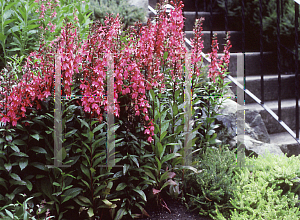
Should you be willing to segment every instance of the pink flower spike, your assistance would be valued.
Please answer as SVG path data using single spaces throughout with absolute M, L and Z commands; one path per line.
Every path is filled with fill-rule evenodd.
M 2 120 L 3 123 L 10 122 L 9 118 L 7 117 L 3 117 Z
M 147 141 L 148 139 L 148 143 L 149 141 L 150 143 L 154 140 L 153 139 L 152 137 L 148 137 Z

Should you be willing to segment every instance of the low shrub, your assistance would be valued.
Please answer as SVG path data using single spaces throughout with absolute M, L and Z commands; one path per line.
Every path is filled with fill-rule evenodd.
M 274 155 L 269 153 L 264 157 L 259 155 L 257 159 L 253 158 L 246 158 L 246 164 L 251 165 L 250 167 L 245 166 L 236 173 L 237 177 L 234 181 L 238 188 L 233 193 L 233 198 L 230 199 L 230 203 L 234 207 L 231 211 L 230 219 L 299 219 L 300 216 L 299 207 L 296 207 L 298 202 L 295 193 L 299 192 L 299 182 L 298 177 L 300 173 L 299 164 L 299 157 L 294 156 L 290 157 Z M 216 219 L 225 219 L 223 215 L 217 209 L 217 215 Z
M 229 201 L 233 196 L 236 189 L 236 185 L 234 181 L 234 177 L 235 173 L 239 168 L 236 167 L 236 157 L 235 153 L 229 150 L 227 145 L 219 148 L 208 148 L 205 154 L 200 159 L 201 162 L 197 165 L 197 169 L 201 171 L 200 173 L 196 174 L 192 173 L 187 175 L 185 179 L 185 202 L 188 209 L 192 211 L 196 210 L 202 215 L 216 216 L 216 207 L 227 217 L 229 210 L 233 207 Z

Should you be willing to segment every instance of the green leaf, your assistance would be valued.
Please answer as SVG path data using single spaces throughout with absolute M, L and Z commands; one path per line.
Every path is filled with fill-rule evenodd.
M 8 11 L 12 6 L 16 4 L 16 2 L 13 2 L 5 6 L 4 11 Z
M 172 107 L 173 113 L 173 117 L 175 117 L 178 113 L 178 107 L 176 103 L 174 103 Z
M 162 163 L 161 162 L 155 155 L 155 159 L 157 163 L 158 168 L 157 166 L 157 172 L 159 172 L 160 172 Z M 158 175 L 159 173 L 156 174 Z
M 19 162 L 19 166 L 22 171 L 28 164 L 28 160 L 27 159 L 23 159 L 23 157 Z
M 165 59 L 163 60 L 166 60 L 168 56 L 168 52 L 166 52 L 168 51 L 164 52 L 163 58 Z
M 64 138 L 66 138 L 70 137 L 75 134 L 78 130 L 76 129 L 74 129 L 65 134 Z
M 102 200 L 106 206 L 110 207 L 114 204 L 106 199 L 105 199 L 103 200 Z
M 39 25 L 29 25 L 26 27 L 27 31 L 37 28 Z
M 6 135 L 8 136 L 5 136 L 6 141 L 11 142 L 12 140 L 12 136 L 10 135 Z
M 164 131 L 161 135 L 160 137 L 160 141 L 162 141 L 166 135 L 167 135 L 168 131 Z
M 48 171 L 48 166 L 47 168 L 44 164 L 37 162 L 32 162 L 31 165 L 39 169 L 44 171 Z
M 35 151 L 35 152 L 43 154 L 47 154 L 47 152 L 44 148 L 38 147 L 32 147 L 31 150 Z
M 17 139 L 12 142 L 12 143 L 16 145 L 26 145 L 26 144 L 23 140 L 19 139 Z
M 133 189 L 133 191 L 137 192 L 142 198 L 144 201 L 147 201 L 145 193 L 141 190 L 137 189 Z
M 162 164 L 165 162 L 177 157 L 181 156 L 181 154 L 177 153 L 173 153 L 169 154 L 163 157 L 161 163 Z
M 157 144 L 158 156 L 161 161 L 161 159 L 164 153 L 165 149 L 159 141 Z
M 78 199 L 85 203 L 86 204 L 92 205 L 91 201 L 87 198 L 83 196 L 78 196 Z
M 159 182 L 161 183 L 168 178 L 169 174 L 169 172 L 167 171 L 162 175 L 161 176 Z
M 16 174 L 15 173 L 11 173 L 10 176 L 14 179 L 18 181 L 22 181 L 20 177 Z
M 26 157 L 30 157 L 28 155 L 22 152 L 15 152 L 13 153 L 9 156 L 13 156 Z
M 139 163 L 137 159 L 134 155 L 130 155 L 130 157 L 134 162 L 137 166 L 138 167 L 139 167 Z
M 63 200 L 62 203 L 63 203 L 69 200 L 70 199 L 74 198 L 75 197 L 80 194 L 80 193 L 82 190 L 82 188 L 73 188 L 66 190 L 64 193 L 65 197 L 66 196 Z
M 18 153 L 20 152 L 20 150 L 16 145 L 12 144 L 11 146 L 10 144 L 10 148 L 14 151 Z
M 161 190 L 167 186 L 170 185 L 176 185 L 176 183 L 172 180 L 171 179 L 166 182 L 164 184 L 161 188 L 160 190 Z
M 10 171 L 12 167 L 11 163 L 7 163 L 5 164 L 4 165 L 5 169 L 9 172 Z
M 26 188 L 27 187 L 29 191 L 31 191 L 33 187 L 31 182 L 29 180 L 25 180 L 26 184 Z
M 14 219 L 14 216 L 9 210 L 5 209 L 6 214 L 12 219 Z
M 5 139 L 4 138 L 0 138 L 0 144 L 3 143 L 5 143 Z
M 55 182 L 51 183 L 55 186 L 56 186 L 60 187 L 61 185 L 59 183 Z
M 116 187 L 116 191 L 120 191 L 124 189 L 127 185 L 128 184 L 121 182 L 123 183 L 118 184 L 117 189 Z
M 93 208 L 90 207 L 88 210 L 88 212 L 87 212 L 90 218 L 93 216 L 94 216 Z
M 90 173 L 89 169 L 85 167 L 85 166 L 81 164 L 80 166 L 83 173 L 90 179 L 91 179 Z
M 144 170 L 146 171 L 144 171 L 146 175 L 147 175 L 155 181 L 157 181 L 155 177 L 151 171 L 147 169 Z
M 105 123 L 103 123 L 97 126 L 97 127 L 93 129 L 93 133 L 95 133 L 100 130 L 105 126 Z
M 32 137 L 38 141 L 39 141 L 40 137 L 40 135 L 39 134 L 35 134 L 30 136 Z M 41 139 L 42 139 L 42 138 L 41 137 Z
M 151 89 L 150 92 L 150 100 L 153 101 L 154 101 L 155 97 L 154 91 Z M 154 106 L 153 107 L 154 109 Z
M 115 220 L 121 220 L 123 216 L 127 214 L 127 210 L 126 212 L 125 208 L 122 208 L 118 210 L 116 215 L 114 219 Z
M 83 126 L 83 125 L 89 129 L 89 126 L 86 121 L 82 120 L 83 119 L 77 118 L 80 120 L 81 124 L 81 129 Z
M 129 164 L 124 164 L 123 167 L 123 174 L 124 176 L 127 172 L 129 170 L 130 166 Z

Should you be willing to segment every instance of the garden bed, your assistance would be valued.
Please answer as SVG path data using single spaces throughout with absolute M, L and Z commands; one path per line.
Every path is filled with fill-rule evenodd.
M 171 211 L 171 213 L 169 213 L 166 209 L 160 210 L 162 209 L 158 210 L 156 206 L 152 203 L 145 208 L 150 217 L 146 218 L 142 218 L 142 219 L 153 220 L 159 220 L 163 219 L 176 220 L 211 220 L 212 218 L 205 216 L 201 216 L 196 212 L 191 212 L 187 210 L 187 209 L 181 202 L 171 198 L 166 198 L 165 201 L 167 203 L 168 207 Z

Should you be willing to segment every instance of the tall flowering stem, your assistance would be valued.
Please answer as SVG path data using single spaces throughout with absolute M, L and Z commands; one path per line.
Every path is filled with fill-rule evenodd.
M 25 116 L 27 106 L 41 108 L 40 102 L 54 94 L 54 57 L 58 52 L 62 58 L 62 92 L 68 97 L 72 95 L 73 81 L 79 82 L 80 91 L 82 96 L 81 103 L 86 113 L 96 116 L 101 123 L 103 119 L 103 113 L 107 111 L 107 81 L 106 77 L 107 67 L 107 56 L 111 53 L 114 57 L 114 102 L 115 106 L 114 115 L 118 118 L 120 114 L 119 97 L 123 95 L 129 95 L 136 116 L 141 116 L 145 126 L 144 132 L 149 142 L 153 142 L 154 124 L 149 114 L 150 105 L 146 93 L 153 88 L 164 89 L 166 74 L 169 74 L 174 82 L 183 78 L 182 74 L 184 55 L 187 51 L 184 42 L 183 21 L 182 9 L 183 5 L 181 1 L 178 3 L 170 2 L 175 6 L 167 16 L 166 9 L 160 10 L 157 21 L 153 24 L 148 20 L 147 26 L 141 27 L 137 32 L 133 29 L 124 37 L 128 40 L 121 40 L 122 28 L 119 16 L 115 18 L 107 17 L 103 26 L 100 22 L 95 22 L 91 28 L 87 40 L 81 40 L 78 32 L 78 28 L 71 23 L 66 23 L 61 31 L 61 35 L 54 40 L 47 46 L 41 44 L 40 49 L 30 54 L 24 67 L 24 75 L 20 82 L 12 88 L 10 93 L 1 91 L 4 102 L 0 102 L 0 121 L 11 123 L 14 127 L 20 118 Z M 199 76 L 201 68 L 197 65 L 201 60 L 200 53 L 203 49 L 202 32 L 202 20 L 199 20 L 194 30 L 196 41 L 192 41 L 192 64 L 194 68 L 193 75 Z M 214 39 L 213 44 L 214 49 L 211 55 L 212 61 L 210 68 L 210 77 L 214 78 L 218 75 L 222 75 L 225 69 L 217 70 L 217 66 L 223 63 L 228 64 L 229 58 L 230 40 L 226 46 L 224 57 L 217 61 L 217 43 Z

